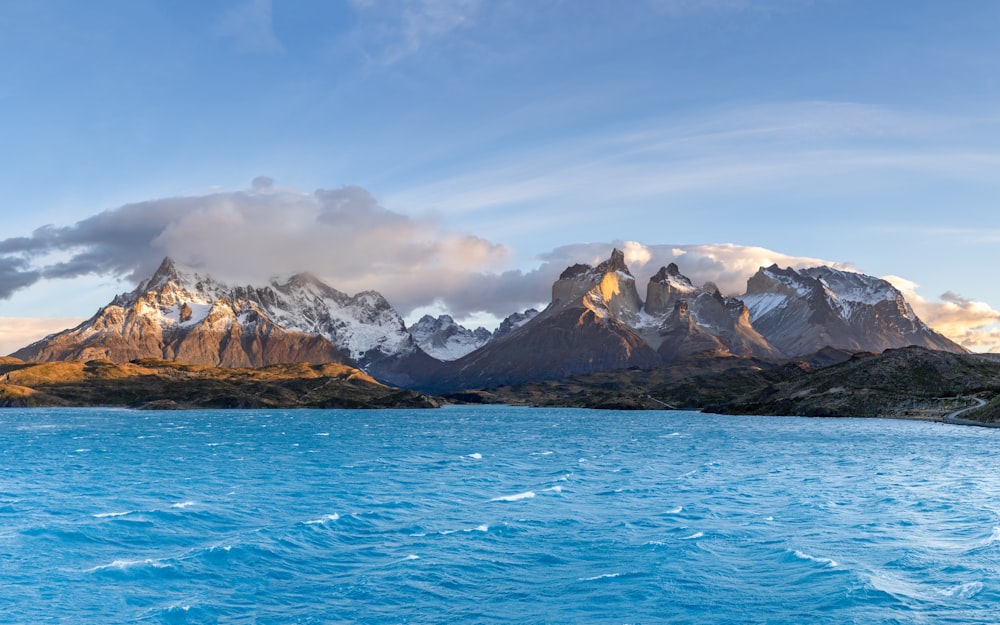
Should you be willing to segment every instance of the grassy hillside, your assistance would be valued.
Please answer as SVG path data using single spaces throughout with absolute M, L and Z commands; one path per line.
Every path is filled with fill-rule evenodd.
M 257 369 L 220 368 L 149 359 L 120 364 L 107 361 L 33 363 L 5 357 L 0 362 L 0 406 L 119 406 L 157 408 L 354 408 L 433 407 L 438 403 L 425 395 L 382 385 L 360 370 L 337 364 L 313 365 L 302 363 L 278 365 Z

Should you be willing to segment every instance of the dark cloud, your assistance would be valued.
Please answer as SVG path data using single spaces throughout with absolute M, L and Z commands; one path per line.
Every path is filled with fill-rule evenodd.
M 106 275 L 137 282 L 151 274 L 166 255 L 183 265 L 230 280 L 253 283 L 299 271 L 311 271 L 348 293 L 371 289 L 382 291 L 403 313 L 477 282 L 469 276 L 502 268 L 508 259 L 506 248 L 481 238 L 449 232 L 434 221 L 411 218 L 387 209 L 363 188 L 352 186 L 306 193 L 276 188 L 272 180 L 260 176 L 252 184 L 254 190 L 145 201 L 108 210 L 66 227 L 44 226 L 28 236 L 0 240 L 0 298 L 43 279 L 68 279 L 85 275 Z
M 18 290 L 32 285 L 40 279 L 40 272 L 30 269 L 26 261 L 16 257 L 0 257 L 0 299 L 7 299 Z

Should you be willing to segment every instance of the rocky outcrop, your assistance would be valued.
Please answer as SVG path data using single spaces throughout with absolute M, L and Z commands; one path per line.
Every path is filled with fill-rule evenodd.
M 624 254 L 619 250 L 614 249 L 609 259 L 594 267 L 587 265 L 574 265 L 567 269 L 553 285 L 551 304 L 540 315 L 550 315 L 566 309 L 581 306 L 590 310 L 599 318 L 612 318 L 631 326 L 637 325 L 642 307 L 642 302 L 636 289 L 635 279 L 624 262 Z
M 669 314 L 675 309 L 676 304 L 680 301 L 697 294 L 699 290 L 691 282 L 688 278 L 680 274 L 678 265 L 671 263 L 665 267 L 661 267 L 658 272 L 651 277 L 647 287 L 647 295 L 644 309 L 646 313 L 652 316 L 661 316 Z

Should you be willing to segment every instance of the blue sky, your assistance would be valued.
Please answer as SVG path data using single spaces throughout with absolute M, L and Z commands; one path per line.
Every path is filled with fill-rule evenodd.
M 41 0 L 0 4 L 1 175 L 6 197 L 0 245 L 0 345 L 61 324 L 40 319 L 88 316 L 164 256 L 239 279 L 309 268 L 346 292 L 377 287 L 405 312 L 449 309 L 461 318 L 488 319 L 545 296 L 545 285 L 562 261 L 595 259 L 613 243 L 639 242 L 660 255 L 633 247 L 637 272 L 653 273 L 664 250 L 687 250 L 689 259 L 842 263 L 875 276 L 898 276 L 925 319 L 979 350 L 999 344 L 1000 282 L 991 278 L 1000 258 L 1000 5 L 992 0 L 627 0 L 354 0 L 109 1 Z

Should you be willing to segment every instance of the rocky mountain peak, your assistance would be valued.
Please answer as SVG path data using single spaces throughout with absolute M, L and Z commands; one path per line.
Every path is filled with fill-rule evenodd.
M 632 275 L 625 262 L 624 254 L 621 250 L 614 248 L 609 259 L 602 262 L 595 268 L 594 273 L 603 274 L 614 272 L 621 272 L 630 276 Z
M 638 319 L 642 304 L 635 287 L 635 280 L 625 263 L 623 252 L 614 248 L 609 259 L 594 267 L 578 264 L 567 268 L 553 285 L 552 292 L 552 302 L 543 314 L 549 314 L 567 308 L 579 307 L 591 310 L 601 319 L 612 318 L 628 323 L 635 323 Z
M 855 272 L 841 270 L 826 266 L 801 269 L 772 267 L 762 268 L 748 280 L 746 294 L 742 297 L 749 310 L 749 317 L 754 326 L 780 350 L 789 355 L 807 354 L 827 345 L 840 349 L 874 351 L 913 345 L 961 353 L 962 348 L 929 328 L 918 319 L 897 289 L 884 280 Z
M 569 266 L 561 273 L 558 280 L 569 280 L 582 277 L 590 273 L 594 268 L 587 264 L 578 264 L 580 263 Z
M 167 255 L 162 261 L 158 268 L 149 279 L 141 284 L 139 288 L 142 290 L 152 290 L 159 289 L 169 283 L 184 283 L 188 282 L 187 277 L 181 270 L 172 258 Z
M 485 344 L 493 338 L 493 333 L 482 327 L 471 330 L 459 324 L 450 315 L 444 314 L 436 318 L 426 314 L 409 328 L 409 333 L 417 344 L 424 352 L 441 361 L 451 361 L 459 358 L 471 352 Z
M 667 267 L 661 267 L 651 278 L 647 286 L 646 300 L 644 309 L 647 314 L 654 316 L 659 316 L 670 313 L 674 308 L 675 304 L 683 298 L 695 294 L 698 290 L 686 276 L 682 275 L 675 263 L 670 263 Z

